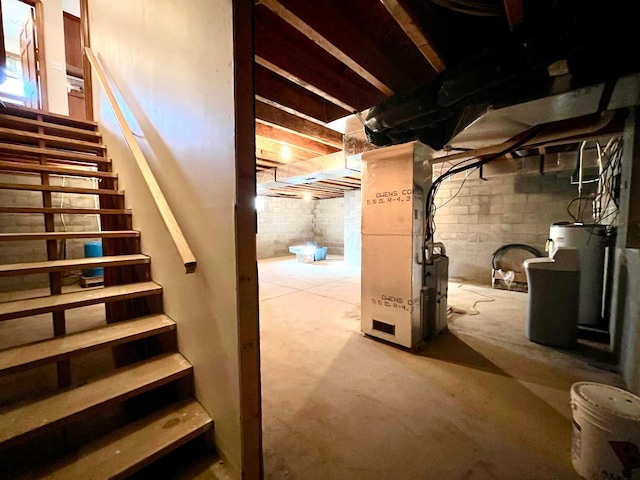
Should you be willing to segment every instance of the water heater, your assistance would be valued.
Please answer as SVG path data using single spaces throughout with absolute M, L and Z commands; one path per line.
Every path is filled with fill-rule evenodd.
M 578 323 L 582 325 L 595 325 L 602 322 L 602 314 L 606 247 L 610 244 L 607 235 L 606 226 L 600 225 L 570 224 L 553 224 L 550 228 L 550 243 L 549 256 L 551 257 L 559 247 L 576 247 L 579 252 L 580 276 Z

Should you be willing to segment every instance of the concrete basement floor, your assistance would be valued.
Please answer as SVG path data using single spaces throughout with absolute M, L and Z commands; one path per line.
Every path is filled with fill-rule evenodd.
M 341 257 L 329 255 L 326 261 L 303 265 L 292 256 L 259 261 L 265 479 L 277 480 L 440 479 L 450 480 L 513 479 L 578 479 L 570 460 L 571 429 L 570 388 L 575 381 L 591 381 L 624 387 L 621 376 L 595 366 L 597 350 L 586 344 L 568 351 L 535 344 L 524 337 L 527 294 L 449 282 L 449 305 L 470 314 L 454 313 L 449 320 L 449 330 L 414 353 L 365 337 L 360 331 L 360 270 L 345 265 Z

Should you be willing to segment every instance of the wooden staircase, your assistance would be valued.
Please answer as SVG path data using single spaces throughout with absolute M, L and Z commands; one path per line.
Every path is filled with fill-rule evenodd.
M 113 173 L 96 124 L 29 109 L 9 107 L 0 109 L 0 277 L 6 291 L 27 277 L 47 280 L 47 289 L 0 292 L 0 363 L 0 478 L 123 478 L 133 475 L 173 450 L 195 439 L 207 443 L 214 422 L 193 396 L 192 365 L 176 350 L 176 324 L 162 312 L 162 287 L 150 279 L 150 258 L 140 252 L 140 233 L 131 229 L 131 212 L 124 207 L 124 192 L 117 190 L 117 175 Z M 97 268 L 103 269 L 103 287 L 81 288 L 70 274 Z M 65 254 L 75 246 L 76 254 L 85 241 L 101 239 L 104 257 Z M 99 226 L 88 228 L 86 219 L 99 218 Z

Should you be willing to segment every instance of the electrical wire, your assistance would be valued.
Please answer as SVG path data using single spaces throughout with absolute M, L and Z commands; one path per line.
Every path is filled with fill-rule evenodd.
M 435 226 L 433 223 L 433 219 L 435 212 L 435 207 L 434 202 L 437 191 L 441 183 L 447 178 L 458 173 L 465 171 L 471 168 L 478 168 L 509 153 L 518 149 L 528 141 L 538 135 L 549 126 L 547 125 L 542 125 L 533 128 L 525 135 L 521 139 L 499 152 L 477 161 L 470 165 L 450 168 L 447 172 L 436 179 L 432 184 L 428 191 L 426 199 L 425 216 L 426 214 L 424 241 L 426 248 L 426 243 L 432 240 L 435 232 Z
M 574 173 L 571 179 L 571 184 L 578 185 L 579 195 L 568 203 L 566 209 L 569 216 L 577 223 L 584 223 L 584 217 L 583 202 L 591 201 L 592 205 L 593 224 L 600 225 L 605 219 L 614 224 L 617 218 L 618 200 L 618 194 L 615 183 L 620 174 L 620 168 L 622 156 L 622 137 L 612 137 L 603 149 L 597 142 L 599 175 L 594 179 L 582 182 L 573 180 Z M 587 183 L 598 183 L 596 194 L 582 195 L 581 186 Z M 571 211 L 571 207 L 575 202 L 579 202 L 576 215 Z M 607 200 L 603 205 L 603 199 Z M 613 210 L 606 213 L 609 209 Z
M 451 306 L 450 308 L 452 313 L 457 313 L 469 315 L 477 315 L 481 313 L 480 311 L 475 308 L 478 303 L 485 303 L 494 302 L 495 298 L 482 294 L 470 289 L 463 289 L 464 284 L 459 284 L 457 287 L 459 290 L 477 295 L 485 299 L 479 299 L 474 302 L 469 310 L 455 307 Z
M 453 200 L 460 192 L 466 181 L 471 174 L 478 169 L 477 167 L 471 170 L 467 170 L 465 177 L 462 181 L 456 193 L 440 206 L 436 207 L 436 211 L 441 208 L 443 207 Z
M 504 16 L 504 11 L 494 3 L 474 1 L 454 0 L 430 0 L 435 4 L 451 10 L 469 15 L 487 17 L 497 17 Z

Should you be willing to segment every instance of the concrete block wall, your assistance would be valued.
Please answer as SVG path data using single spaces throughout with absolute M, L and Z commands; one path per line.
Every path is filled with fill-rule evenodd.
M 0 242 L 0 258 L 3 263 L 17 263 L 43 261 L 47 260 L 45 241 L 29 241 L 27 242 Z M 0 214 L 0 232 L 6 233 L 45 232 L 44 216 L 40 214 L 5 214 Z M 18 207 L 42 207 L 42 193 L 34 192 L 2 189 L 0 193 L 0 205 Z M 99 230 L 98 218 L 94 215 L 64 215 L 64 223 L 61 215 L 55 215 L 56 231 L 76 231 Z M 48 275 L 27 275 L 23 276 L 0 278 L 0 291 L 12 291 L 48 286 Z M 96 196 L 52 193 L 52 204 L 57 207 L 63 206 L 67 208 L 95 208 Z M 84 254 L 84 243 L 93 239 L 66 240 L 64 247 L 65 258 L 82 258 Z M 92 180 L 81 178 L 66 178 L 51 176 L 50 184 L 80 187 L 85 188 L 92 188 Z M 0 174 L 0 183 L 40 184 L 39 176 Z M 69 275 L 68 281 L 77 280 L 78 276 Z
M 542 175 L 537 174 L 503 175 L 491 177 L 487 181 L 477 178 L 470 178 L 463 183 L 462 179 L 444 180 L 436 197 L 437 212 L 435 218 L 436 228 L 435 239 L 444 243 L 450 260 L 450 277 L 477 284 L 491 285 L 492 254 L 501 246 L 512 243 L 523 243 L 539 249 L 543 254 L 551 223 L 563 221 L 573 221 L 566 211 L 567 203 L 577 196 L 576 186 L 571 185 L 568 173 Z M 591 222 L 590 203 L 584 202 L 587 212 L 582 220 L 586 222 Z
M 288 246 L 304 243 L 315 239 L 313 220 L 313 202 L 294 198 L 264 197 L 264 209 L 257 212 L 258 218 L 257 253 L 258 259 L 269 258 L 287 255 L 291 255 L 288 250 Z
M 361 241 L 362 195 L 361 190 L 352 190 L 345 192 L 344 200 L 344 260 L 346 264 L 356 266 L 361 265 Z
M 345 233 L 348 228 L 351 233 L 352 227 L 347 226 L 345 204 L 349 201 L 349 218 L 357 218 L 357 244 L 352 247 L 358 249 L 357 255 L 359 256 L 359 238 L 360 232 L 359 221 L 361 208 L 360 203 L 359 190 L 357 198 L 353 192 L 345 192 L 352 195 L 348 199 L 338 198 L 307 201 L 301 199 L 274 197 L 264 197 L 264 209 L 257 212 L 258 218 L 257 253 L 259 259 L 290 255 L 288 249 L 290 245 L 301 244 L 307 241 L 316 241 L 319 245 L 328 247 L 328 254 L 345 255 Z M 355 226 L 355 220 L 351 220 L 350 225 Z
M 328 247 L 328 253 L 332 254 L 343 255 L 344 251 L 345 225 L 344 219 L 345 211 L 343 198 L 335 198 L 331 199 L 313 200 L 313 227 L 315 238 L 319 245 Z

